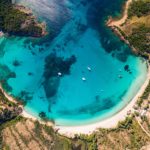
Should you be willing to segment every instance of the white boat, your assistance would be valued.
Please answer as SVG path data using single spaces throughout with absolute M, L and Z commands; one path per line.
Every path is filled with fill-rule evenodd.
M 62 73 L 60 72 L 58 72 L 58 76 L 62 76 Z
M 90 71 L 92 70 L 88 65 L 87 69 Z
M 86 78 L 84 77 L 81 78 L 83 79 L 81 80 L 86 81 Z

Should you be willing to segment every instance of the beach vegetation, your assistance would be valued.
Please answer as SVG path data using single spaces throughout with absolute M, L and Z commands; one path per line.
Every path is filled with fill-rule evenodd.
M 149 42 L 150 42 L 149 36 L 150 32 L 150 27 L 146 27 L 146 26 L 141 24 L 141 25 L 136 28 L 135 27 L 132 31 L 132 34 L 127 37 L 129 38 L 127 38 L 131 46 L 132 46 L 138 50 L 139 52 L 143 53 L 145 52 L 150 53 L 150 46 Z
M 128 129 L 132 123 L 132 119 L 134 118 L 131 117 L 126 117 L 126 119 L 125 120 L 118 123 L 118 128 L 121 129 L 121 128 L 124 129 Z
M 143 100 L 142 98 L 139 98 L 136 103 L 138 106 L 139 107 L 141 107 Z
M 149 83 L 144 92 L 142 96 L 140 97 L 143 99 L 148 99 L 148 97 L 150 93 L 150 80 Z
M 90 150 L 97 150 L 98 149 L 97 144 L 96 134 L 95 133 L 88 135 L 83 134 L 79 135 L 78 136 L 77 134 L 75 138 L 79 139 L 85 142 L 86 144 L 87 142 L 88 148 Z
M 95 150 L 102 149 L 100 150 L 109 149 L 140 149 L 150 141 L 149 137 L 143 132 L 141 128 L 134 117 L 135 116 L 131 116 L 126 119 L 126 120 L 119 123 L 117 128 L 107 129 L 100 129 L 93 133 L 94 134 L 86 135 L 76 135 L 75 137 L 71 138 L 70 138 L 60 135 L 50 126 L 40 124 L 40 122 L 27 119 L 21 119 L 19 122 L 19 118 L 11 122 L 13 123 L 7 123 L 7 125 L 2 129 L 3 131 L 1 135 L 2 139 L 5 138 L 6 134 L 11 127 L 12 132 L 14 137 L 12 140 L 16 143 L 18 142 L 21 144 L 17 146 L 20 146 L 22 149 L 23 143 L 27 145 L 27 149 L 30 149 L 31 143 L 29 143 L 35 141 L 35 149 L 37 145 L 38 146 L 47 149 L 60 150 L 58 149 L 65 150 L 74 150 L 78 149 L 83 150 Z M 5 144 L 3 141 L 2 144 L 4 148 L 8 144 L 11 148 L 11 143 L 9 143 L 6 139 Z M 11 138 L 13 136 L 7 134 L 7 136 Z M 19 134 L 19 141 L 18 141 L 17 137 Z M 122 137 L 124 137 L 124 140 L 122 140 Z M 20 129 L 24 129 L 22 130 L 20 132 Z M 16 129 L 18 130 L 16 133 Z
M 136 112 L 135 110 L 134 115 L 138 117 L 139 115 L 140 117 L 140 114 L 137 110 Z
M 149 137 L 145 134 L 136 120 L 134 116 L 130 116 L 132 117 L 127 117 L 127 119 L 126 120 L 119 123 L 117 128 L 107 129 L 99 129 L 99 130 L 96 134 L 97 142 L 99 149 L 103 150 L 106 149 L 140 149 L 150 141 Z
M 4 148 L 4 150 L 10 150 L 12 149 L 8 146 L 10 145 L 6 145 Z
M 18 106 L 18 104 L 14 102 L 7 99 L 1 89 L 0 91 L 0 124 L 4 123 L 15 118 L 22 112 L 22 108 Z
M 140 17 L 144 15 L 148 15 L 150 11 L 150 0 L 133 0 L 133 1 L 129 7 L 128 12 L 128 17 L 131 18 L 132 16 L 136 16 Z
M 139 55 L 148 60 L 150 57 L 150 18 L 150 0 L 133 0 L 128 9 L 128 17 L 125 21 L 124 23 L 119 26 L 115 27 L 115 31 L 116 29 L 118 33 L 119 31 L 119 36 L 121 36 L 121 39 L 125 39 L 123 40 L 132 48 L 134 53 Z

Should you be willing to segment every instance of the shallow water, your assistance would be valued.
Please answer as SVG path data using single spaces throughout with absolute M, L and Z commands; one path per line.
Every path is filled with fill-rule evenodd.
M 17 38 L 19 37 L 3 38 L 0 39 L 0 78 L 5 89 L 11 94 L 19 99 L 24 100 L 26 103 L 25 110 L 37 117 L 41 111 L 45 112 L 48 118 L 55 120 L 56 124 L 63 125 L 76 125 L 94 122 L 109 116 L 115 113 L 130 101 L 143 83 L 147 73 L 146 64 L 141 58 L 133 56 L 128 46 L 123 43 L 103 24 L 108 15 L 113 15 L 115 16 L 119 14 L 123 1 L 119 0 L 115 0 L 116 2 L 109 0 L 104 1 L 100 0 L 95 0 L 91 1 L 85 0 L 28 0 L 19 0 L 18 2 L 26 5 L 32 8 L 35 14 L 37 14 L 41 20 L 46 20 L 50 31 L 50 35 L 39 40 L 28 38 Z M 58 72 L 61 72 L 62 76 L 58 76 Z M 91 72 L 86 68 L 91 67 Z M 84 77 L 86 81 L 81 80 Z

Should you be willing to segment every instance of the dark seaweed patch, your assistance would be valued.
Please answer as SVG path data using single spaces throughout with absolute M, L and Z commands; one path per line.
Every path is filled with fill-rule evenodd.
M 48 98 L 52 97 L 56 95 L 60 80 L 59 78 L 55 77 L 51 77 L 47 79 L 46 79 L 44 83 L 43 84 L 45 91 L 47 99 Z
M 75 117 L 75 115 L 88 114 L 94 116 L 92 115 L 96 115 L 96 113 L 99 113 L 108 109 L 113 108 L 111 107 L 115 106 L 115 105 L 114 101 L 111 98 L 101 99 L 100 98 L 98 95 L 95 97 L 95 101 L 92 103 L 80 108 L 81 109 L 67 110 L 65 108 L 58 112 L 58 114 L 66 116 L 70 115 L 74 115 Z
M 66 59 L 62 58 L 64 57 L 57 57 L 55 53 L 53 53 L 49 55 L 45 60 L 45 70 L 44 75 L 45 79 L 48 79 L 52 77 L 56 77 L 58 74 L 59 71 L 60 73 L 61 71 L 62 75 L 70 74 L 70 68 L 72 64 L 76 62 L 76 58 L 73 54 L 70 58 Z
M 24 90 L 23 91 L 22 90 L 18 96 L 20 100 L 21 99 L 22 99 L 27 102 L 33 98 L 32 93 L 28 92 Z
M 13 64 L 13 66 L 17 67 L 21 65 L 21 62 L 17 60 L 14 60 L 12 64 Z
M 71 74 L 70 73 L 70 69 L 72 65 L 72 64 L 76 62 L 76 57 L 74 55 L 69 58 L 65 59 L 63 57 L 59 57 L 54 53 L 53 53 L 51 54 L 47 57 L 46 57 L 45 61 L 45 65 L 44 78 L 45 79 L 43 83 L 43 84 L 47 98 L 50 98 L 56 95 L 58 87 L 59 87 L 60 77 L 58 77 L 58 73 L 61 73 L 62 75 L 62 76 Z

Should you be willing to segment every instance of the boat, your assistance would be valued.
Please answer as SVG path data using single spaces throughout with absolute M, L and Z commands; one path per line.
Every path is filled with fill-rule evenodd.
M 84 77 L 81 78 L 83 79 L 81 80 L 86 81 L 86 78 Z
M 58 72 L 58 76 L 62 76 L 62 73 L 60 72 Z
M 86 68 L 90 71 L 91 71 L 91 68 L 89 67 Z

